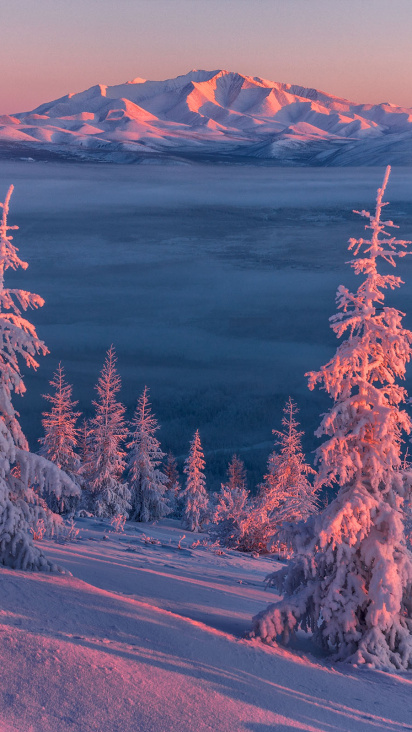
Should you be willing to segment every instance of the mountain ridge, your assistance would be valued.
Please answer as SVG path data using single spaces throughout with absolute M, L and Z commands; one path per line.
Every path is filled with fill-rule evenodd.
M 83 91 L 68 94 L 40 105 L 32 111 L 0 116 L 0 145 L 18 154 L 20 147 L 38 154 L 48 152 L 67 157 L 125 162 L 141 161 L 148 158 L 220 158 L 227 161 L 262 162 L 285 165 L 369 165 L 392 164 L 412 165 L 412 109 L 389 104 L 359 104 L 316 89 L 249 76 L 230 71 L 193 69 L 186 74 L 162 81 L 152 81 L 137 77 L 122 84 L 110 85 L 97 84 Z

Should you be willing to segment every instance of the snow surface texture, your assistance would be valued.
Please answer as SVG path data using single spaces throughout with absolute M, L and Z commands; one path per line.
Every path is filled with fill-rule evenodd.
M 412 680 L 409 674 L 394 675 L 330 665 L 324 658 L 311 656 L 304 650 L 292 653 L 284 649 L 273 649 L 242 638 L 250 625 L 250 618 L 269 599 L 262 578 L 277 565 L 271 560 L 255 559 L 229 550 L 219 557 L 211 547 L 191 547 L 193 540 L 206 538 L 200 534 L 185 538 L 177 549 L 182 530 L 177 522 L 165 519 L 157 525 L 126 526 L 125 535 L 110 530 L 109 520 L 78 519 L 79 541 L 61 546 L 48 541 L 42 542 L 48 557 L 73 573 L 73 577 L 24 573 L 1 569 L 0 623 L 2 683 L 0 693 L 0 725 L 2 732 L 192 732 L 289 732 L 294 729 L 309 732 L 395 732 L 412 729 Z
M 126 162 L 153 156 L 220 156 L 250 160 L 270 160 L 282 164 L 341 165 L 412 164 L 412 108 L 401 108 L 389 103 L 377 104 L 357 104 L 314 89 L 247 76 L 223 70 L 194 70 L 184 75 L 164 81 L 149 81 L 139 78 L 123 84 L 112 86 L 98 84 L 83 92 L 71 94 L 42 105 L 31 111 L 0 117 L 0 144 L 18 146 L 35 154 L 46 150 L 87 159 L 94 158 Z

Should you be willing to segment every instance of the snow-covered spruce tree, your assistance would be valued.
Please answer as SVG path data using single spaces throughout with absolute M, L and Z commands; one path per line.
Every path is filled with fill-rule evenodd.
M 131 425 L 128 447 L 130 451 L 127 459 L 129 488 L 131 492 L 131 503 L 130 520 L 146 522 L 159 519 L 168 514 L 170 510 L 165 495 L 166 475 L 158 468 L 165 455 L 161 449 L 159 440 L 155 436 L 159 428 L 157 421 L 151 410 L 148 394 L 149 390 L 146 386 L 139 399 Z
M 246 490 L 246 471 L 244 463 L 236 454 L 234 454 L 228 466 L 227 475 L 226 487 L 230 490 Z
M 276 536 L 285 522 L 295 522 L 305 520 L 317 510 L 317 491 L 308 479 L 308 475 L 315 475 L 315 470 L 306 462 L 302 447 L 301 439 L 304 432 L 298 430 L 299 424 L 296 419 L 297 407 L 290 396 L 283 410 L 282 431 L 272 430 L 275 437 L 275 449 L 268 459 L 268 471 L 260 488 L 260 499 L 267 511 L 273 530 L 273 536 Z
M 338 495 L 320 515 L 312 517 L 297 529 L 294 538 L 295 556 L 289 567 L 271 576 L 271 583 L 284 593 L 284 598 L 254 618 L 254 634 L 269 643 L 280 637 L 285 640 L 299 627 L 313 631 L 315 640 L 335 652 L 338 659 L 383 669 L 407 669 L 412 667 L 412 556 L 405 546 L 403 505 L 410 494 L 412 475 L 409 469 L 405 470 L 401 458 L 402 433 L 411 431 L 411 421 L 401 406 L 406 400 L 406 390 L 396 382 L 404 378 L 406 366 L 411 357 L 412 333 L 402 327 L 402 312 L 384 305 L 384 291 L 401 286 L 401 279 L 391 274 L 380 274 L 377 269 L 378 261 L 395 266 L 396 257 L 404 256 L 408 242 L 397 240 L 386 231 L 393 221 L 381 221 L 384 194 L 390 171 L 388 166 L 382 186 L 378 191 L 375 214 L 361 210 L 360 215 L 369 219 L 370 239 L 350 239 L 349 248 L 353 253 L 352 268 L 364 278 L 355 294 L 340 286 L 337 293 L 338 314 L 331 317 L 331 326 L 338 337 L 348 334 L 331 360 L 319 371 L 308 374 L 311 390 L 318 382 L 334 400 L 331 410 L 323 416 L 317 435 L 328 437 L 318 449 L 319 484 L 339 483 Z
M 268 495 L 261 486 L 261 492 L 255 499 L 251 499 L 245 485 L 243 463 L 236 456 L 229 467 L 227 485 L 222 485 L 217 504 L 213 514 L 210 535 L 218 539 L 221 544 L 245 552 L 257 552 L 266 554 L 274 551 L 279 545 L 277 534 L 280 528 L 287 520 L 296 521 L 301 517 L 298 512 L 300 502 L 297 491 L 289 497 L 289 508 L 286 512 L 286 497 L 282 491 L 283 500 L 275 501 L 274 488 L 272 495 Z M 303 488 L 314 490 L 308 481 L 308 485 L 300 486 L 303 494 Z M 276 509 L 272 518 L 272 512 L 274 505 Z M 242 486 L 237 489 L 236 485 Z
M 2 215 L 0 226 L 0 564 L 17 569 L 51 570 L 56 569 L 33 543 L 30 529 L 41 520 L 47 525 L 53 521 L 53 516 L 37 492 L 52 493 L 58 497 L 79 495 L 79 489 L 62 470 L 44 458 L 28 452 L 28 444 L 18 420 L 19 416 L 12 403 L 12 392 L 24 394 L 25 388 L 20 371 L 19 358 L 28 366 L 37 369 L 36 355 L 49 352 L 45 345 L 37 336 L 35 328 L 21 313 L 27 309 L 40 307 L 45 303 L 41 297 L 23 290 L 5 288 L 4 275 L 8 268 L 15 270 L 19 267 L 26 269 L 28 265 L 19 258 L 17 248 L 13 245 L 10 231 L 19 228 L 7 224 L 10 198 L 13 190 L 11 186 L 1 207 Z
M 173 454 L 169 451 L 163 470 L 166 477 L 165 488 L 165 497 L 171 510 L 171 516 L 176 517 L 181 517 L 182 511 L 182 504 L 181 493 L 182 489 L 176 459 Z
M 222 484 L 218 499 L 218 501 L 212 516 L 212 523 L 210 529 L 211 536 L 216 539 L 224 546 L 230 548 L 237 549 L 244 534 L 242 528 L 247 520 L 249 511 L 248 500 L 248 493 L 246 489 L 239 488 L 229 489 L 227 485 Z
M 211 534 L 217 538 L 223 544 L 231 548 L 235 548 L 243 552 L 253 552 L 266 553 L 272 550 L 273 530 L 265 503 L 259 496 L 252 500 L 246 488 L 246 474 L 243 462 L 234 454 L 228 469 L 228 477 L 227 484 L 222 486 L 217 505 L 213 515 L 213 524 L 211 528 Z
M 208 509 L 209 503 L 206 488 L 206 480 L 203 470 L 205 466 L 204 456 L 198 430 L 197 429 L 190 445 L 189 454 L 185 461 L 184 472 L 186 476 L 186 485 L 182 492 L 182 497 L 184 501 L 183 518 L 183 524 L 189 531 L 198 532 L 208 517 Z
M 302 432 L 298 431 L 299 426 L 295 416 L 297 407 L 290 398 L 284 407 L 283 431 L 273 431 L 276 436 L 275 450 L 270 456 L 268 462 L 268 471 L 255 499 L 251 501 L 240 492 L 235 501 L 228 495 L 226 487 L 222 487 L 222 494 L 213 519 L 223 522 L 227 511 L 228 523 L 218 524 L 218 532 L 230 528 L 230 522 L 233 522 L 232 537 L 228 540 L 236 542 L 236 548 L 242 551 L 251 551 L 266 553 L 281 549 L 290 549 L 289 532 L 289 522 L 295 523 L 306 518 L 317 509 L 316 490 L 306 476 L 315 472 L 305 461 L 301 445 Z
M 62 365 L 60 363 L 50 383 L 54 393 L 43 395 L 45 399 L 50 402 L 51 406 L 50 412 L 43 412 L 42 424 L 44 431 L 44 437 L 40 438 L 41 448 L 38 452 L 67 473 L 74 482 L 80 485 L 80 478 L 79 474 L 80 460 L 76 450 L 80 430 L 75 425 L 81 413 L 73 411 L 78 402 L 72 400 L 72 386 L 67 383 Z M 74 510 L 78 499 L 73 497 L 65 498 L 50 494 L 46 499 L 49 506 L 55 513 L 62 513 L 66 511 Z
M 274 551 L 273 540 L 273 529 L 265 508 L 259 500 L 256 499 L 249 504 L 246 516 L 240 523 L 240 533 L 238 549 L 245 552 L 256 552 L 266 554 Z
M 237 455 L 233 455 L 232 459 L 228 467 L 226 484 L 222 484 L 215 509 L 213 513 L 210 531 L 211 536 L 216 539 L 224 546 L 235 549 L 238 548 L 243 535 L 242 527 L 247 519 L 249 511 L 249 494 L 246 488 L 246 473 L 243 461 L 239 459 Z
M 88 433 L 85 437 L 86 462 L 81 466 L 85 483 L 84 498 L 85 505 L 91 512 L 100 517 L 109 517 L 120 514 L 127 515 L 130 509 L 130 491 L 127 484 L 122 479 L 126 465 L 123 445 L 128 435 L 124 417 L 125 407 L 115 399 L 121 388 L 121 380 L 116 368 L 116 360 L 113 344 L 109 349 L 96 388 L 98 396 L 94 402 L 95 416 L 88 422 Z

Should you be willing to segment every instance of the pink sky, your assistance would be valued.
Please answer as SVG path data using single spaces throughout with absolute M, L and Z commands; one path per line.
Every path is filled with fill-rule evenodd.
M 163 79 L 185 73 L 192 68 L 218 69 L 222 68 L 279 81 L 311 86 L 359 102 L 391 102 L 398 105 L 412 107 L 411 60 L 412 0 L 115 0 L 15 0 L 2 5 L 1 20 L 0 65 L 2 85 L 0 113 L 27 111 L 42 103 L 99 83 L 115 84 L 137 77 Z

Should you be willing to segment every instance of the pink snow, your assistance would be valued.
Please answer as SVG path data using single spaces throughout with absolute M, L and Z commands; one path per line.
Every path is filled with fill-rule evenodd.
M 123 144 L 126 149 L 138 149 L 142 142 L 156 143 L 160 151 L 169 144 L 197 146 L 202 143 L 223 145 L 267 141 L 267 134 L 276 135 L 280 142 L 292 133 L 301 135 L 302 141 L 347 139 L 360 140 L 386 136 L 390 133 L 401 134 L 409 140 L 412 122 L 412 109 L 385 104 L 376 105 L 358 104 L 314 89 L 262 79 L 224 70 L 207 71 L 193 70 L 184 75 L 162 81 L 147 81 L 138 77 L 132 81 L 112 86 L 98 84 L 80 93 L 73 93 L 42 105 L 35 110 L 10 116 L 0 116 L 0 139 L 15 142 L 29 141 L 23 134 L 15 129 L 18 124 L 36 126 L 37 130 L 31 135 L 37 143 L 67 144 L 92 146 L 101 142 Z M 78 120 L 93 120 L 96 124 L 79 129 Z M 61 137 L 62 128 L 67 132 Z
M 41 542 L 48 557 L 73 573 L 73 577 L 0 570 L 2 589 L 0 604 L 0 656 L 3 679 L 0 694 L 0 729 L 4 732 L 133 732 L 217 732 L 288 730 L 324 731 L 411 730 L 412 674 L 394 675 L 327 665 L 327 660 L 310 657 L 307 653 L 269 647 L 243 637 L 250 627 L 250 619 L 269 598 L 262 581 L 275 562 L 230 551 L 218 556 L 212 546 L 191 548 L 193 539 L 205 539 L 205 535 L 186 535 L 180 550 L 176 547 L 183 532 L 177 521 L 164 520 L 155 525 L 127 523 L 125 534 L 114 534 L 107 521 L 79 519 L 80 540 L 69 545 Z M 160 544 L 146 543 L 147 535 Z

